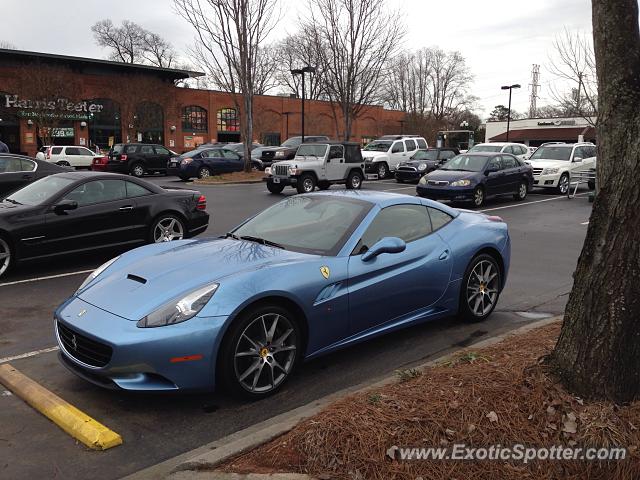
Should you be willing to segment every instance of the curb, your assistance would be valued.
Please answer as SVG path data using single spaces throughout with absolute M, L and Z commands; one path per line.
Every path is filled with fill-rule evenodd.
M 189 183 L 196 185 L 214 186 L 221 185 L 233 185 L 254 184 L 263 183 L 262 179 L 258 180 L 246 180 L 234 181 L 212 182 L 203 182 L 195 181 Z
M 299 477 L 281 476 L 290 474 L 276 474 L 256 476 L 232 476 L 228 473 L 214 471 L 215 467 L 229 459 L 265 443 L 291 430 L 301 421 L 316 414 L 328 405 L 348 395 L 397 382 L 397 375 L 390 374 L 377 381 L 346 388 L 285 413 L 281 414 L 186 453 L 125 477 L 123 480 L 150 480 L 160 478 L 166 478 L 170 480 L 222 480 L 295 479 L 313 479 L 308 476 Z M 527 324 L 503 334 L 463 347 L 419 365 L 413 368 L 422 369 L 436 365 L 453 357 L 460 351 L 487 347 L 495 344 L 510 336 L 517 335 L 562 320 L 562 314 Z M 206 474 L 206 476 L 197 476 L 197 474 Z M 190 472 L 195 476 L 187 476 Z
M 21 373 L 9 364 L 2 364 L 0 368 L 0 382 L 29 405 L 48 418 L 67 433 L 90 448 L 96 450 L 105 450 L 122 444 L 122 437 L 95 420 Z

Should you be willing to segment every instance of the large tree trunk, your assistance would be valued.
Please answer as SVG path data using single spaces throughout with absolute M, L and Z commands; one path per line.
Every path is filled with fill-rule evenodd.
M 640 41 L 637 0 L 592 0 L 592 11 L 599 94 L 598 135 L 598 169 L 599 192 L 595 200 L 585 242 L 574 277 L 575 281 L 567 306 L 561 334 L 550 360 L 552 365 L 569 389 L 580 396 L 626 402 L 640 397 L 640 216 L 638 210 L 640 203 L 640 117 L 637 112 L 640 101 Z

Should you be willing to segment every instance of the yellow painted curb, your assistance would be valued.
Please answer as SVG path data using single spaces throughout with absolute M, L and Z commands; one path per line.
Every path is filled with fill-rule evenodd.
M 0 368 L 0 382 L 31 406 L 52 421 L 70 435 L 92 449 L 99 450 L 105 450 L 122 444 L 122 437 L 95 420 L 21 373 L 9 364 L 2 364 Z

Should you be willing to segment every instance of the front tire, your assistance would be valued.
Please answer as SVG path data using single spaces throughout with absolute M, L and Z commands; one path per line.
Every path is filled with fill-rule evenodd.
M 518 201 L 522 201 L 527 197 L 528 191 L 528 184 L 524 181 L 523 181 L 519 184 L 517 192 L 514 195 L 514 199 Z
M 303 174 L 298 180 L 296 187 L 298 193 L 302 194 L 303 193 L 310 193 L 314 191 L 316 186 L 316 181 L 313 175 L 307 174 Z
M 485 194 L 484 190 L 482 186 L 478 186 L 474 189 L 473 198 L 473 205 L 476 207 L 480 207 L 484 204 L 485 198 Z
M 479 322 L 485 320 L 494 310 L 499 298 L 501 285 L 501 271 L 497 262 L 493 256 L 486 254 L 482 254 L 473 258 L 466 270 L 461 287 L 459 303 L 459 316 L 464 320 L 472 322 Z
M 272 182 L 267 182 L 267 188 L 271 194 L 281 194 L 284 189 L 284 185 L 280 184 L 276 184 Z
M 386 162 L 380 162 L 377 167 L 378 179 L 383 180 L 381 179 L 385 179 L 388 176 L 389 170 L 388 166 Z
M 357 190 L 361 189 L 363 181 L 363 175 L 358 171 L 353 171 L 348 174 L 346 185 L 346 189 L 352 189 Z
M 140 163 L 136 163 L 131 167 L 130 172 L 130 174 L 135 177 L 140 178 L 144 176 L 145 170 L 144 166 Z
M 198 171 L 198 178 L 203 179 L 209 178 L 211 176 L 211 172 L 209 168 L 207 167 L 201 167 Z
M 570 181 L 568 173 L 564 172 L 561 176 L 559 180 L 558 185 L 556 188 L 556 193 L 561 195 L 565 195 L 569 192 L 570 184 L 569 186 Z
M 159 243 L 177 240 L 182 240 L 185 236 L 186 229 L 183 220 L 174 214 L 165 213 L 158 216 L 154 221 L 151 228 L 149 238 L 150 243 Z
M 235 395 L 254 400 L 259 400 L 275 393 L 285 384 L 296 365 L 299 357 L 302 353 L 302 338 L 300 330 L 292 313 L 278 305 L 262 305 L 242 313 L 230 327 L 221 345 L 218 356 L 218 374 L 222 384 Z

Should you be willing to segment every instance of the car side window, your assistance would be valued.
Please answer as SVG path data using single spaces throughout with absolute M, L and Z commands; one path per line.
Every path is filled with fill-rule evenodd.
M 413 140 L 406 140 L 404 141 L 407 152 L 408 151 L 413 151 L 417 149 L 416 144 Z
M 148 145 L 141 146 L 140 153 L 148 155 L 150 154 L 152 155 L 155 153 L 152 146 Z
M 426 141 L 422 139 L 417 139 L 416 141 L 419 149 L 428 149 Z
M 52 147 L 51 150 L 51 154 L 54 155 L 60 155 L 62 152 L 63 148 L 61 147 Z
M 125 148 L 125 153 L 127 154 L 136 153 L 138 150 L 138 146 L 134 145 L 130 145 Z
M 93 152 L 86 148 L 80 148 L 76 149 L 78 150 L 80 155 L 89 156 L 94 156 L 94 152 Z
M 385 237 L 399 237 L 407 243 L 423 238 L 431 233 L 431 223 L 425 206 L 421 205 L 403 204 L 405 205 L 395 205 L 382 209 L 373 220 L 356 246 L 354 250 L 353 254 L 358 255 L 365 252 L 381 239 Z
M 440 152 L 440 159 L 443 160 L 447 160 L 456 156 L 455 152 L 448 150 L 444 150 Z
M 139 197 L 151 194 L 149 190 L 135 183 L 129 181 L 125 181 L 126 189 L 126 198 L 132 198 Z
M 0 158 L 0 173 L 11 173 L 18 172 L 22 171 L 22 167 L 20 159 L 16 158 L 8 157 Z
M 515 158 L 508 155 L 504 155 L 503 157 L 502 155 L 502 165 L 504 169 L 515 168 L 518 166 L 516 161 Z
M 502 170 L 502 166 L 501 157 L 498 156 L 491 158 L 487 165 L 487 169 L 489 170 L 493 170 L 497 171 Z
M 402 142 L 400 141 L 395 143 L 394 143 L 392 147 L 392 153 L 403 153 L 404 151 L 404 146 Z
M 83 184 L 74 189 L 65 196 L 65 199 L 77 201 L 79 207 L 80 206 L 103 203 L 125 199 L 126 197 L 126 189 L 124 180 L 94 180 Z
M 163 155 L 170 155 L 170 151 L 163 147 L 155 147 L 155 150 L 156 154 Z
M 66 147 L 66 152 L 65 150 L 66 155 L 75 156 L 81 155 L 80 151 L 81 150 L 75 147 Z
M 584 153 L 583 147 L 576 147 L 574 150 L 573 157 L 571 158 L 575 160 L 577 156 L 578 157 L 583 159 L 585 158 Z
M 211 150 L 207 150 L 202 152 L 201 155 L 202 158 L 219 158 L 223 157 L 223 155 L 222 150 L 218 149 L 215 149 Z
M 335 146 L 331 146 L 329 150 L 329 154 L 328 158 L 331 159 L 337 159 L 344 158 L 343 147 L 340 145 L 333 145 Z
M 226 158 L 235 160 L 239 160 L 241 158 L 240 157 L 237 153 L 230 150 L 222 150 L 222 155 Z
M 432 230 L 435 231 L 441 228 L 453 220 L 452 216 L 440 210 L 431 207 L 427 207 L 428 212 L 431 220 Z
M 24 159 L 21 159 L 21 171 L 29 172 L 30 171 L 35 171 L 36 169 L 36 163 L 32 161 Z

